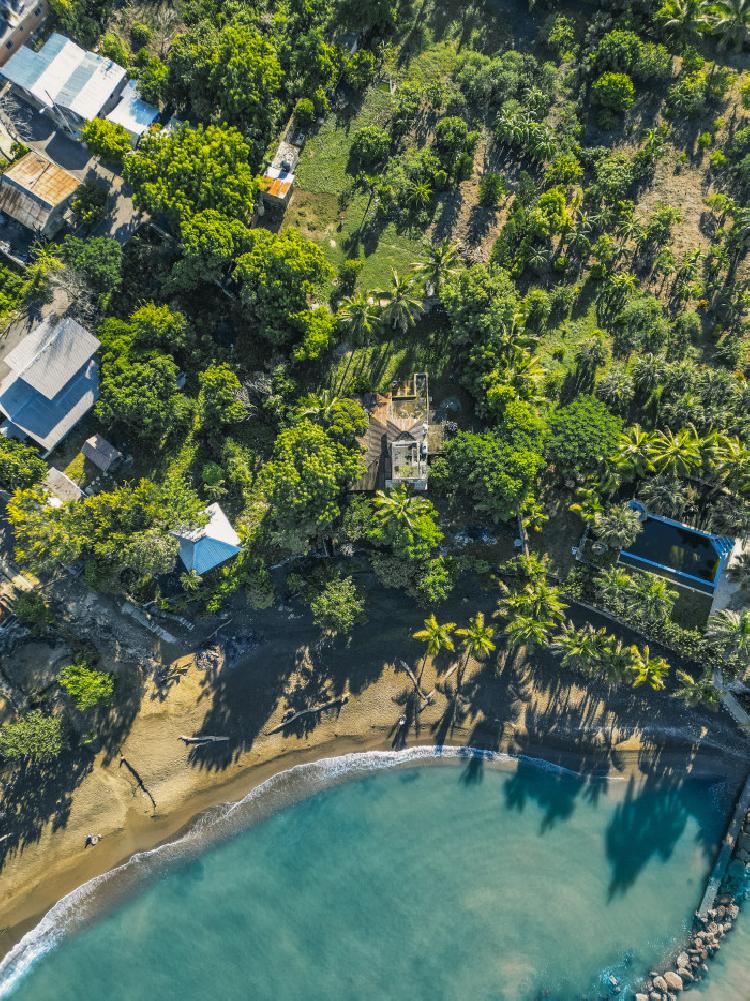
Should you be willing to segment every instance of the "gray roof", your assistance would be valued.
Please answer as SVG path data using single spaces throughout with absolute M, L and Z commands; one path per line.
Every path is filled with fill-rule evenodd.
M 108 120 L 125 128 L 130 135 L 131 141 L 134 145 L 145 131 L 155 122 L 159 115 L 159 110 L 141 98 L 135 81 L 129 81 L 123 91 L 121 100 L 113 110 L 107 116 Z
M 69 317 L 47 317 L 5 357 L 4 361 L 13 372 L 13 379 L 21 379 L 47 399 L 53 399 L 94 354 L 100 346 L 100 342 L 75 320 Z
M 104 438 L 98 435 L 95 435 L 85 441 L 82 448 L 83 455 L 105 473 L 117 459 L 122 458 L 122 453 L 120 452 Z
M 25 46 L 16 52 L 0 70 L 3 76 L 30 94 L 43 105 L 49 108 L 54 103 L 89 120 L 97 116 L 126 78 L 126 70 L 105 57 L 84 50 L 60 33 L 52 33 L 38 53 Z
M 62 471 L 51 466 L 45 479 L 45 484 L 50 493 L 60 501 L 64 502 L 80 500 L 83 496 L 83 492 L 79 486 L 73 481 Z

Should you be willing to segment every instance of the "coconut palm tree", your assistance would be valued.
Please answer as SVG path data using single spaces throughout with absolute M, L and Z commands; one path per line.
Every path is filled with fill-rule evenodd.
M 719 36 L 719 48 L 727 48 L 731 43 L 738 52 L 741 48 L 747 37 L 750 26 L 750 0 L 716 0 L 711 5 L 711 31 Z
M 628 548 L 633 545 L 637 536 L 642 530 L 643 526 L 639 512 L 635 510 L 627 504 L 611 506 L 607 511 L 600 512 L 594 516 L 594 528 L 599 539 L 613 548 Z
M 637 424 L 629 428 L 620 438 L 614 463 L 624 480 L 635 480 L 641 478 L 653 469 L 651 457 L 651 444 L 652 436 Z
M 658 473 L 687 478 L 699 470 L 702 464 L 701 441 L 694 426 L 690 424 L 675 433 L 670 429 L 655 432 L 651 438 L 649 449 L 649 455 L 654 468 Z
M 679 592 L 669 586 L 669 581 L 664 577 L 653 576 L 648 579 L 648 583 L 645 588 L 637 587 L 637 595 L 638 607 L 636 611 L 646 621 L 650 623 L 663 623 L 669 619 L 675 602 L 679 596 Z M 633 600 L 636 596 L 634 592 Z
M 719 700 L 719 693 L 713 682 L 711 672 L 707 671 L 698 679 L 679 669 L 676 673 L 682 687 L 673 692 L 673 697 L 681 699 L 689 706 L 694 707 L 702 705 L 712 710 L 717 707 Z
M 335 393 L 326 389 L 319 393 L 309 395 L 302 400 L 301 404 L 294 414 L 294 420 L 301 420 L 309 417 L 325 426 L 330 425 L 337 406 L 343 399 Z
M 645 481 L 639 490 L 638 495 L 651 511 L 664 516 L 679 519 L 683 517 L 688 506 L 689 494 L 689 487 L 682 481 L 661 475 L 652 477 Z
M 425 498 L 418 495 L 410 494 L 406 485 L 402 483 L 400 487 L 387 493 L 381 490 L 377 491 L 373 502 L 376 508 L 375 518 L 382 524 L 413 530 L 415 519 L 430 510 L 430 502 Z
M 417 211 L 428 207 L 432 198 L 433 191 L 429 183 L 425 181 L 415 181 L 410 183 L 406 189 L 405 196 L 405 202 L 410 209 Z
M 710 530 L 718 534 L 746 539 L 750 534 L 750 504 L 744 498 L 726 494 L 722 494 L 712 501 L 708 519 Z M 731 574 L 731 570 L 727 573 Z
M 750 608 L 739 611 L 728 609 L 722 609 L 710 616 L 706 630 L 708 637 L 714 641 L 721 650 L 724 655 L 733 661 L 744 674 L 750 665 Z
M 462 676 L 468 664 L 469 659 L 482 660 L 497 648 L 493 641 L 494 629 L 485 623 L 485 615 L 481 612 L 477 612 L 469 621 L 468 627 L 456 629 L 456 635 L 462 638 L 461 645 L 465 653 L 465 657 L 457 678 L 457 689 L 461 688 Z
M 634 688 L 646 683 L 652 690 L 657 691 L 663 690 L 666 686 L 665 679 L 671 669 L 669 664 L 663 657 L 651 657 L 649 646 L 645 644 L 641 651 L 634 647 L 634 657 L 635 675 L 632 683 Z
M 424 628 L 413 633 L 413 638 L 422 641 L 426 644 L 425 654 L 422 663 L 419 676 L 420 682 L 428 656 L 436 657 L 443 650 L 452 651 L 456 648 L 451 634 L 455 631 L 456 626 L 455 622 L 439 623 L 433 612 L 424 622 Z
M 562 601 L 560 589 L 552 586 L 544 578 L 530 582 L 518 591 L 507 595 L 499 601 L 497 614 L 509 620 L 504 630 L 510 648 L 514 649 L 524 645 L 531 647 L 543 645 L 548 642 L 552 631 L 562 623 L 566 606 Z
M 414 270 L 420 274 L 424 282 L 426 293 L 439 299 L 444 280 L 457 272 L 458 268 L 458 247 L 456 243 L 447 239 L 437 244 L 426 243 L 426 260 L 414 264 Z
M 625 645 L 621 639 L 612 635 L 608 635 L 603 646 L 603 650 L 599 666 L 600 672 L 606 682 L 610 685 L 618 685 L 624 681 L 632 679 L 635 669 L 637 657 L 637 647 Z
M 346 333 L 353 344 L 368 346 L 373 335 L 377 330 L 380 324 L 380 309 L 369 292 L 360 291 L 351 296 L 344 297 L 340 304 L 337 317 L 339 325 Z
M 594 578 L 594 583 L 597 594 L 607 607 L 617 614 L 623 609 L 626 598 L 633 592 L 633 581 L 630 575 L 617 564 L 601 572 Z
M 708 26 L 709 22 L 708 16 L 711 5 L 710 0 L 668 0 L 659 11 L 657 15 L 666 34 L 676 39 L 684 46 L 692 44 Z
M 422 300 L 415 294 L 415 284 L 413 279 L 403 279 L 394 269 L 390 287 L 382 291 L 378 296 L 388 300 L 382 311 L 383 322 L 394 330 L 398 330 L 401 334 L 405 334 L 416 322 L 423 312 Z
M 586 674 L 592 674 L 600 662 L 602 653 L 601 644 L 601 638 L 597 630 L 589 622 L 579 629 L 570 621 L 565 621 L 562 626 L 560 632 L 555 636 L 551 645 L 553 652 L 561 655 L 561 662 L 564 667 L 577 669 Z

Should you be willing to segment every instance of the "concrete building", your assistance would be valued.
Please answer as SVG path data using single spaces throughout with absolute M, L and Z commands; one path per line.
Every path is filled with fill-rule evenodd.
M 261 190 L 263 200 L 270 206 L 278 206 L 285 208 L 288 204 L 292 196 L 295 178 L 295 171 L 301 151 L 299 147 L 284 140 L 279 145 L 271 164 L 260 178 Z
M 125 128 L 130 137 L 131 145 L 135 148 L 143 134 L 155 123 L 159 116 L 159 109 L 142 99 L 134 81 L 129 81 L 123 91 L 121 100 L 107 116 L 108 120 Z
M 0 385 L 0 410 L 8 419 L 0 428 L 0 432 L 7 437 L 34 440 L 43 450 L 45 455 L 50 453 L 76 424 L 89 412 L 98 397 L 98 366 L 93 357 L 101 343 L 73 318 L 52 316 L 45 319 L 2 359 L 10 371 Z
M 106 117 L 119 101 L 126 83 L 126 70 L 106 57 L 84 50 L 65 36 L 53 32 L 38 53 L 27 47 L 20 48 L 0 70 L 0 74 L 9 80 L 17 94 L 38 110 L 44 111 L 71 139 L 79 140 L 83 125 L 97 117 Z
M 65 216 L 71 201 L 80 184 L 75 177 L 40 154 L 30 151 L 0 176 L 0 212 L 13 219 L 35 234 L 47 238 L 54 236 L 66 222 Z
M 13 54 L 28 40 L 44 21 L 48 12 L 48 0 L 0 0 L 0 66 L 4 65 Z
M 240 551 L 241 540 L 217 502 L 207 506 L 205 513 L 209 516 L 209 522 L 198 530 L 172 533 L 180 542 L 179 553 L 180 559 L 187 570 L 202 575 L 237 555 Z

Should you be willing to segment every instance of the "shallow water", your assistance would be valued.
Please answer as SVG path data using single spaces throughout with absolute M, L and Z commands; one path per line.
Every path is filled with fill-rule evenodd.
M 149 874 L 147 884 L 110 903 L 106 910 L 37 961 L 6 995 L 22 1001 L 89 1001 L 95 999 L 280 999 L 286 1001 L 473 998 L 477 1001 L 534 1001 L 545 988 L 556 1001 L 599 996 L 605 974 L 636 979 L 667 951 L 695 909 L 729 806 L 723 785 L 692 779 L 679 786 L 593 781 L 527 760 L 510 772 L 481 759 L 447 759 L 432 767 L 422 763 L 375 771 L 320 789 L 325 770 L 318 766 L 300 778 L 319 787 L 315 793 L 196 855 L 167 864 L 139 863 Z

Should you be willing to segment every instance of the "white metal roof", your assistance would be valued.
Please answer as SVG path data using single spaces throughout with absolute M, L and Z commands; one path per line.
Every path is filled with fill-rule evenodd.
M 129 81 L 123 91 L 122 98 L 116 107 L 107 116 L 108 120 L 125 128 L 128 132 L 134 145 L 140 137 L 158 118 L 159 112 L 157 108 L 143 100 L 134 81 Z
M 75 320 L 69 317 L 59 318 L 52 316 L 46 318 L 11 351 L 3 359 L 14 374 L 14 379 L 19 378 L 48 399 L 52 399 L 89 360 L 100 346 L 100 342 Z
M 55 103 L 89 121 L 97 116 L 126 77 L 126 70 L 108 58 L 84 50 L 63 35 L 53 33 L 38 53 L 25 46 L 18 50 L 0 70 L 3 76 L 35 97 L 40 103 L 49 108 Z

